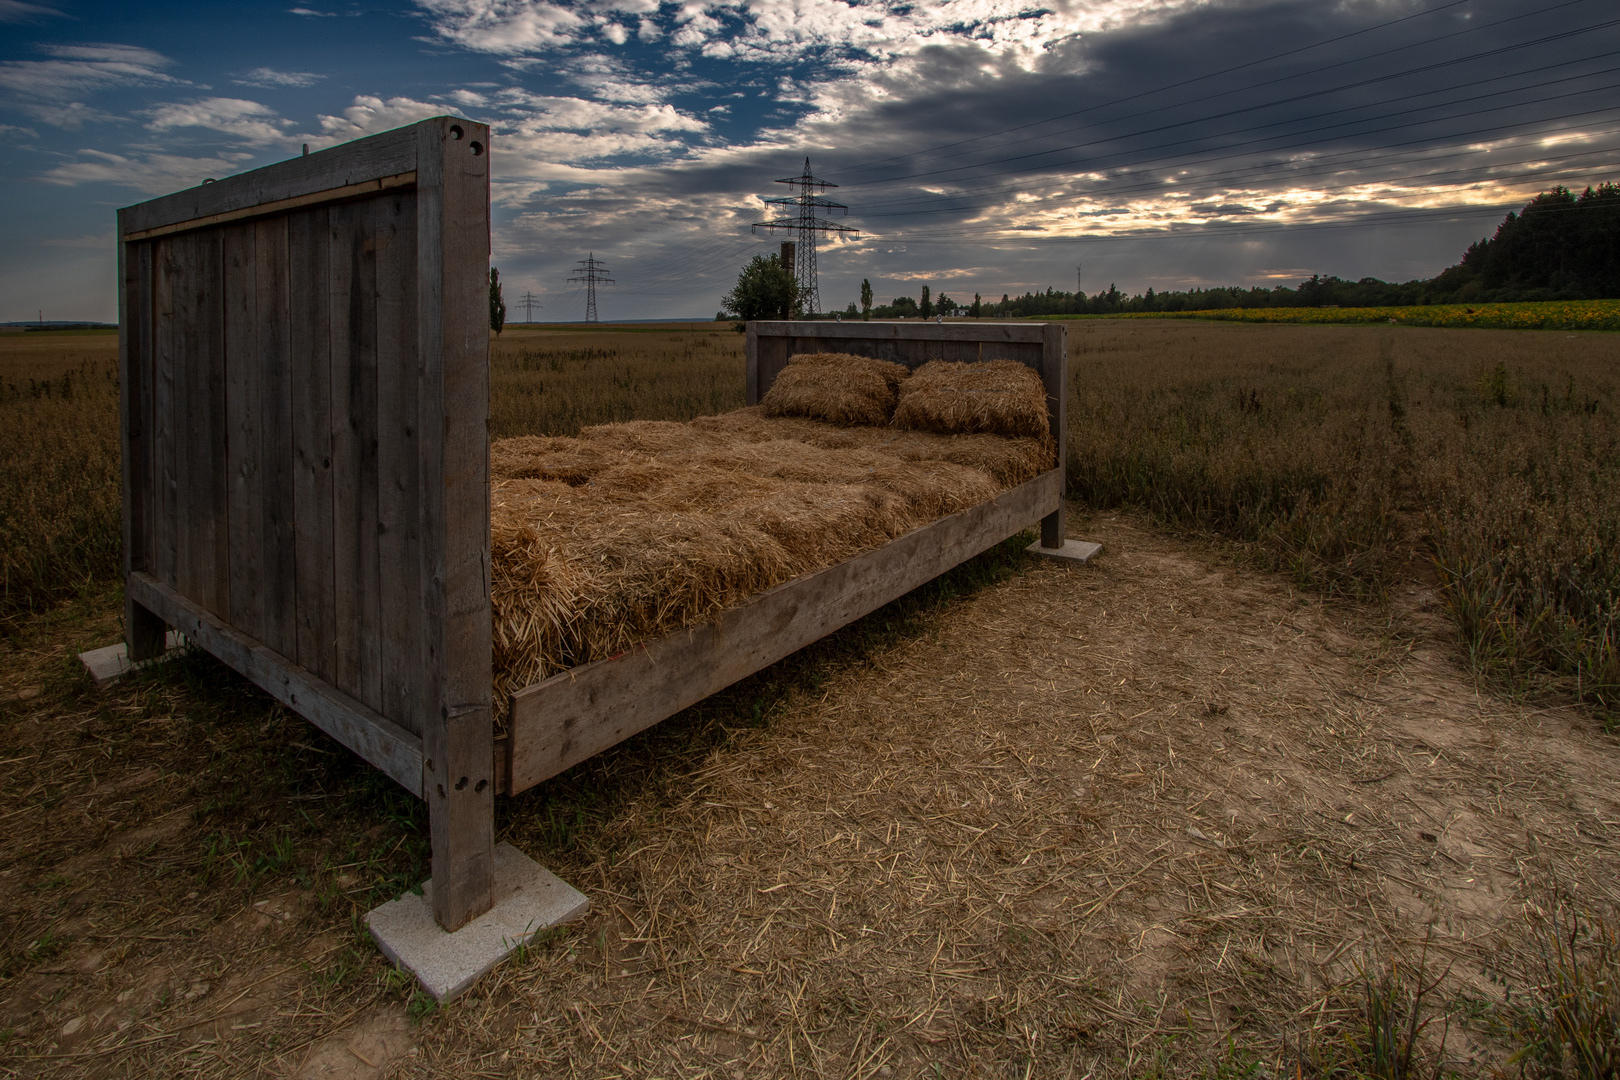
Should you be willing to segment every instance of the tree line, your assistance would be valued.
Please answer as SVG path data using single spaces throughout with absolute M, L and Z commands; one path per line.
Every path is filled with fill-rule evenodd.
M 1519 212 L 1510 212 L 1492 235 L 1471 245 L 1458 263 L 1433 278 L 1393 283 L 1370 277 L 1355 281 L 1317 274 L 1293 287 L 1228 286 L 1125 295 L 1115 285 L 1095 294 L 1054 290 L 988 299 L 975 293 L 971 301 L 958 300 L 923 286 L 919 297 L 898 296 L 886 304 L 875 304 L 870 282 L 863 280 L 860 306 L 851 301 L 841 314 L 848 318 L 1014 317 L 1271 307 L 1352 307 L 1620 298 L 1620 184 L 1610 182 L 1577 195 L 1562 185 L 1536 196 Z M 730 318 L 785 318 L 800 314 L 792 274 L 773 257 L 760 255 L 745 269 L 736 289 L 725 298 Z

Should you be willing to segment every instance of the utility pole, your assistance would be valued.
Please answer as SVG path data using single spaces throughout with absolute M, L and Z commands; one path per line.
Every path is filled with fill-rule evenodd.
M 525 310 L 525 323 L 533 323 L 533 309 L 537 307 L 543 308 L 543 305 L 539 303 L 539 298 L 534 295 L 531 291 L 526 291 L 524 295 L 518 302 L 524 306 Z
M 1081 291 L 1082 269 L 1082 264 L 1077 264 L 1076 271 L 1076 295 L 1078 296 Z
M 847 214 L 848 206 L 822 198 L 821 191 L 838 185 L 814 177 L 807 156 L 802 175 L 774 181 L 788 186 L 796 192 L 792 196 L 766 198 L 766 204 L 795 208 L 798 212 L 790 217 L 782 217 L 752 224 L 752 229 L 789 230 L 798 234 L 794 248 L 795 270 L 802 310 L 807 314 L 815 315 L 821 312 L 817 267 L 816 244 L 817 233 L 835 232 L 858 233 L 858 229 L 837 224 L 816 215 L 818 209 L 839 210 Z
M 569 283 L 585 283 L 587 287 L 587 308 L 585 322 L 590 323 L 597 323 L 596 284 L 616 284 L 615 280 L 605 276 L 607 267 L 595 260 L 593 251 L 575 270 L 577 276 L 568 279 Z

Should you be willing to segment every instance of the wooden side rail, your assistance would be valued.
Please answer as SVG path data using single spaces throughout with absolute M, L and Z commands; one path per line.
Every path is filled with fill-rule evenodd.
M 980 505 L 923 526 L 854 559 L 780 585 L 723 614 L 712 623 L 679 632 L 620 655 L 574 668 L 515 693 L 511 718 L 507 791 L 518 792 L 552 777 L 871 612 L 1050 515 L 1062 502 L 1062 470 L 1053 469 Z

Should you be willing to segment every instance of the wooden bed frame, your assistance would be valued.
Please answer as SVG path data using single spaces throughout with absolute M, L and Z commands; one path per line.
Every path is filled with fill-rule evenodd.
M 805 646 L 1039 521 L 1045 548 L 1063 544 L 1065 327 L 1039 324 L 763 322 L 748 327 L 748 402 L 755 403 L 794 352 L 847 351 L 905 362 L 1012 358 L 1039 370 L 1046 384 L 1059 466 L 983 504 L 921 528 L 852 560 L 779 586 L 705 624 L 528 686 L 513 696 L 508 734 L 496 742 L 492 725 L 488 427 L 489 130 L 467 119 L 440 117 L 120 210 L 120 313 L 126 638 L 131 663 L 161 655 L 171 626 L 428 802 L 435 921 L 452 932 L 492 907 L 494 795 L 535 785 Z

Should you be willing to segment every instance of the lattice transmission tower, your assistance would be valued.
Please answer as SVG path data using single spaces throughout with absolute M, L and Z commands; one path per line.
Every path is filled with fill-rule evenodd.
M 774 181 L 791 187 L 796 193 L 791 196 L 766 198 L 766 204 L 795 208 L 797 212 L 792 217 L 782 217 L 753 224 L 752 229 L 791 230 L 797 234 L 794 272 L 798 283 L 801 311 L 811 315 L 822 313 L 817 272 L 817 233 L 859 233 L 858 229 L 838 224 L 817 215 L 817 210 L 838 210 L 847 214 L 848 207 L 822 197 L 821 191 L 839 185 L 813 177 L 808 156 L 801 175 Z
M 539 303 L 539 298 L 530 291 L 526 291 L 525 294 L 516 302 L 525 308 L 525 323 L 533 323 L 533 309 L 538 308 L 543 308 L 543 304 Z
M 574 269 L 577 276 L 569 278 L 568 283 L 585 283 L 587 287 L 587 301 L 586 322 L 593 323 L 598 321 L 596 300 L 596 284 L 616 284 L 615 280 L 606 276 L 607 267 L 595 260 L 593 252 Z

